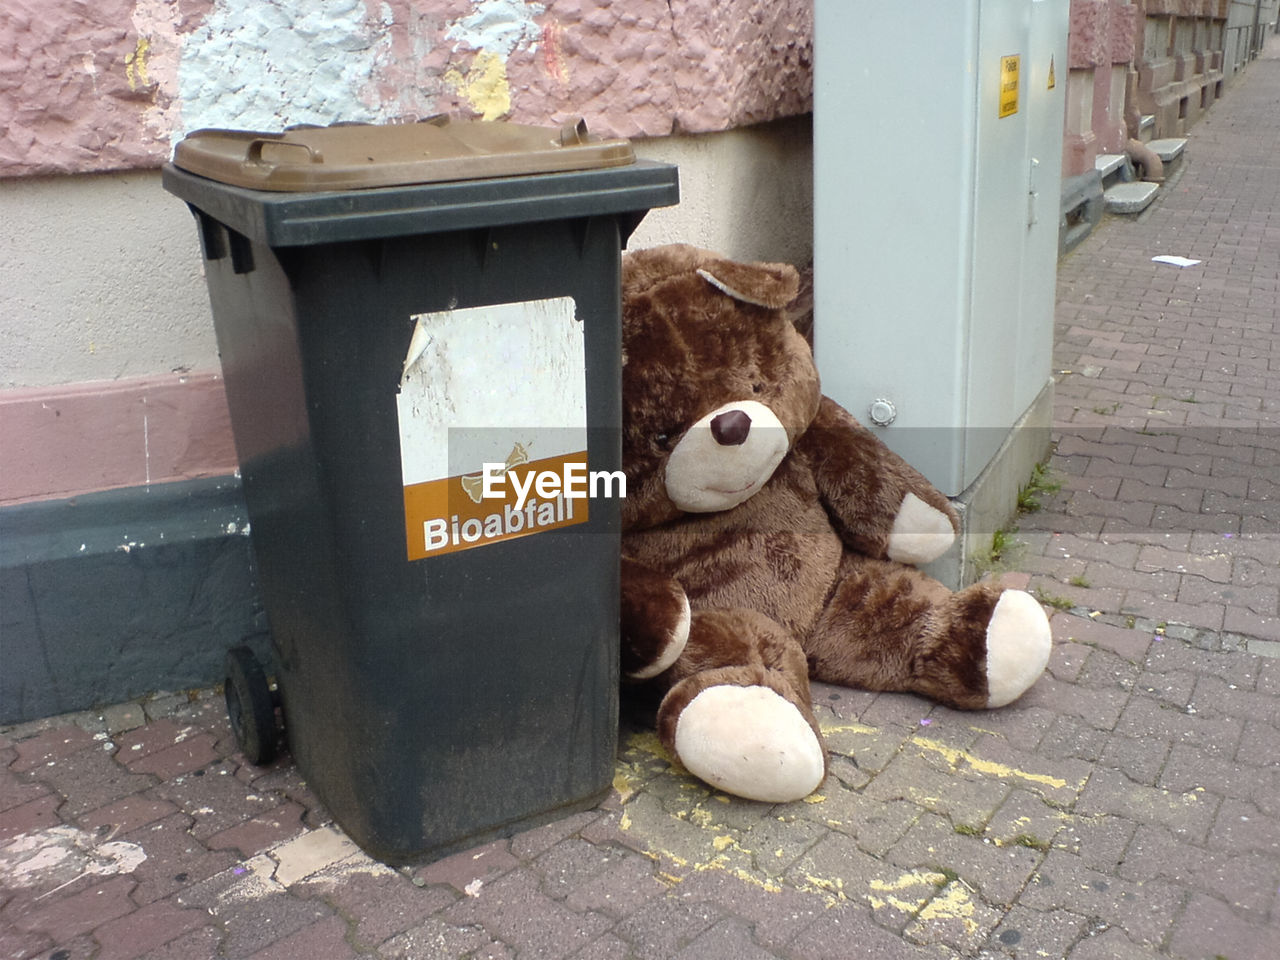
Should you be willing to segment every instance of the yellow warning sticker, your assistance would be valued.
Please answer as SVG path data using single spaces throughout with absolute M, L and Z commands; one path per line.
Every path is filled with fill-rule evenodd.
M 1004 118 L 1017 113 L 1018 109 L 1020 66 L 1020 55 L 1002 56 L 1001 61 L 999 103 L 999 117 Z
M 1053 90 L 1056 86 L 1055 65 L 1054 59 L 1051 55 L 1051 60 L 1048 73 L 1047 89 Z

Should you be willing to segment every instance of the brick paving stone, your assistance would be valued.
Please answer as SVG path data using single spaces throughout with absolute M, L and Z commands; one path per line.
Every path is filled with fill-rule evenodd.
M 235 849 L 246 859 L 269 847 L 296 836 L 305 829 L 301 821 L 304 809 L 290 800 L 281 805 L 209 837 L 203 843 L 211 850 Z
M 1016 905 L 1002 917 L 985 944 L 985 954 L 1018 959 L 1032 957 L 1064 957 L 1087 928 L 1088 919 L 1065 910 L 1039 911 Z
M 994 813 L 987 824 L 983 837 L 998 846 L 1024 846 L 1034 850 L 1046 851 L 1072 818 L 1059 809 L 1044 802 L 1043 798 L 1029 791 L 1014 789 Z
M 578 813 L 514 835 L 509 839 L 509 849 L 513 856 L 521 860 L 532 859 L 544 853 L 556 844 L 569 838 L 598 818 L 601 814 L 590 810 Z
M 888 858 L 900 867 L 955 872 L 990 903 L 1008 904 L 1014 901 L 1044 857 L 1043 851 L 1015 843 L 996 845 L 988 835 L 957 833 L 955 824 L 941 817 L 926 814 L 888 854 Z
M 1036 748 L 1037 753 L 1051 760 L 1070 758 L 1094 762 L 1104 749 L 1107 737 L 1106 731 L 1097 729 L 1084 718 L 1059 715 L 1054 718 L 1045 735 Z
M 173 814 L 117 838 L 140 845 L 148 857 L 132 873 L 139 883 L 133 897 L 140 905 L 162 899 L 196 885 L 235 866 L 240 861 L 236 855 L 227 851 L 211 851 L 188 833 L 189 818 L 181 814 Z
M 1137 677 L 1134 683 L 1134 691 L 1136 696 L 1156 701 L 1161 704 L 1183 711 L 1191 701 L 1197 677 L 1188 671 L 1170 671 L 1158 673 L 1145 671 Z
M 146 953 L 137 958 L 137 960 L 201 960 L 220 956 L 218 950 L 223 937 L 222 931 L 214 926 L 203 926 Z M 320 957 L 314 957 L 310 960 L 324 960 Z
M 1194 705 L 1198 715 L 1207 717 L 1224 716 L 1280 727 L 1280 699 L 1248 689 L 1241 689 L 1239 685 L 1214 676 L 1202 676 L 1197 678 L 1190 702 Z
M 102 711 L 102 719 L 108 733 L 114 736 L 143 726 L 146 722 L 146 714 L 140 702 L 127 702 L 106 707 Z
M 84 830 L 112 836 L 128 834 L 139 828 L 165 818 L 177 812 L 177 808 L 167 801 L 148 797 L 144 794 L 135 794 L 83 814 L 76 818 L 77 824 Z
M 203 769 L 203 776 L 188 776 L 160 784 L 151 793 L 174 804 L 192 818 L 191 835 L 203 841 L 278 806 L 286 797 L 283 791 L 260 789 L 257 783 L 247 784 L 235 776 L 236 768 L 234 763 L 225 760 Z
M 913 942 L 928 945 L 945 944 L 963 955 L 970 955 L 988 939 L 1002 917 L 1002 912 L 992 908 L 970 893 L 968 884 L 953 881 L 937 893 L 933 899 L 921 909 L 915 920 L 904 929 L 904 937 Z
M 1251 923 L 1240 918 L 1230 907 L 1218 900 L 1202 894 L 1195 894 L 1190 899 L 1174 927 L 1169 942 L 1170 951 L 1174 956 L 1197 957 L 1224 957 L 1233 960 L 1268 960 L 1274 956 L 1276 934 L 1273 927 Z
M 349 941 L 363 949 L 371 948 L 419 924 L 424 917 L 438 912 L 458 901 L 458 895 L 442 886 L 421 888 L 415 885 L 402 873 L 361 856 L 341 863 L 290 886 L 290 892 L 297 896 L 321 898 L 350 921 Z
M 209 916 L 205 911 L 184 909 L 167 900 L 154 902 L 94 929 L 93 936 L 102 947 L 93 960 L 131 960 L 164 946 L 198 928 L 209 925 Z
M 1203 843 L 1213 822 L 1219 795 L 1196 789 L 1200 784 L 1187 784 L 1184 790 L 1142 786 L 1128 778 L 1123 772 L 1099 767 L 1090 778 L 1076 808 L 1077 812 L 1087 816 L 1098 814 L 1113 815 L 1136 821 L 1163 825 L 1177 836 L 1192 842 Z M 1169 776 L 1163 774 L 1162 784 Z
M 706 930 L 673 956 L 673 960 L 775 960 L 775 955 L 753 941 L 749 927 L 742 921 L 736 918 L 728 918 Z
M 204 768 L 220 759 L 218 751 L 216 738 L 209 734 L 196 734 L 166 748 L 126 761 L 128 769 L 135 773 L 150 773 L 165 781 Z
M 179 906 L 206 910 L 226 934 L 221 944 L 222 956 L 236 960 L 250 956 L 317 922 L 336 915 L 334 910 L 320 899 L 294 897 L 270 876 L 275 863 L 264 854 L 247 863 L 234 866 L 202 881 L 184 888 L 172 898 Z
M 198 732 L 193 726 L 180 723 L 170 716 L 164 716 L 116 737 L 119 761 L 126 765 L 166 749 L 185 740 Z
M 73 818 L 121 799 L 143 792 L 155 784 L 153 777 L 133 773 L 124 768 L 102 749 L 90 749 L 59 759 L 54 767 L 45 769 L 41 774 L 41 779 L 68 798 L 62 812 L 65 817 Z
M 1161 773 L 1171 748 L 1170 744 L 1164 741 L 1133 738 L 1118 734 L 1111 737 L 1098 760 L 1099 766 L 1111 767 L 1123 772 L 1125 776 L 1136 783 L 1154 787 Z
M 1280 885 L 1280 861 L 1256 852 L 1228 853 L 1181 842 L 1159 827 L 1140 825 L 1131 843 L 1119 872 L 1128 879 L 1163 878 L 1228 902 L 1244 919 L 1265 923 Z
M 71 939 L 59 941 L 48 953 L 39 955 L 38 960 L 92 960 L 94 954 L 97 950 L 97 943 L 90 935 L 81 935 Z
M 909 943 L 876 923 L 868 907 L 860 904 L 843 904 L 825 912 L 816 922 L 802 931 L 789 945 L 790 954 L 801 960 L 922 960 L 926 957 L 936 960 L 944 960 L 955 953 Z
M 630 960 L 634 956 L 631 945 L 611 934 L 606 933 L 583 948 L 574 956 L 574 960 Z
M 543 891 L 576 912 L 594 911 L 621 919 L 633 912 L 649 900 L 664 893 L 667 887 L 653 875 L 653 862 L 638 853 L 617 849 L 603 849 L 587 842 L 570 838 L 553 847 L 536 860 L 535 867 L 543 879 L 541 884 Z
M 55 946 L 53 940 L 45 933 L 20 930 L 6 923 L 0 925 L 0 956 L 17 960 L 26 960 L 42 955 L 47 955 Z
M 1264 767 L 1276 761 L 1276 744 L 1280 737 L 1280 732 L 1275 725 L 1257 721 L 1246 721 L 1244 732 L 1234 758 L 1241 764 Z
M 503 942 L 511 945 L 523 956 L 534 958 L 566 957 L 613 925 L 613 921 L 594 913 L 576 913 L 540 891 L 536 877 L 531 871 L 516 869 L 483 886 L 477 896 L 464 898 L 443 912 L 443 918 L 454 924 L 479 924 Z
M 38 798 L 19 805 L 0 813 L 0 844 L 5 843 L 23 834 L 58 825 L 61 821 L 58 815 L 58 809 L 64 802 L 61 796 L 54 794 L 47 794 Z
M 17 741 L 14 746 L 18 757 L 10 763 L 9 768 L 15 772 L 37 771 L 41 768 L 53 766 L 57 761 L 97 745 L 91 733 L 81 727 L 71 724 L 63 724 L 24 740 Z
M 1187 671 L 1215 676 L 1242 689 L 1253 689 L 1266 663 L 1258 658 L 1231 653 L 1224 653 L 1194 649 L 1183 644 L 1172 642 L 1160 642 L 1151 647 L 1147 662 L 1148 669 L 1155 672 Z
M 1157 960 L 1163 955 L 1148 946 L 1136 944 L 1117 927 L 1112 926 L 1081 939 L 1069 952 L 1070 960 Z
M 418 925 L 384 942 L 379 948 L 378 955 L 389 960 L 418 960 L 430 957 L 459 957 L 472 955 L 474 951 L 491 941 L 489 934 L 480 925 L 452 925 L 434 917 L 430 917 Z M 317 956 L 310 960 L 321 960 Z
M 358 956 L 346 938 L 348 925 L 339 917 L 325 917 L 253 954 L 251 960 L 349 960 Z
M 1234 717 L 1202 717 L 1189 711 L 1195 708 L 1180 708 L 1146 696 L 1135 696 L 1126 706 L 1116 725 L 1116 732 L 1141 740 L 1154 739 L 1178 746 L 1189 746 L 1213 755 L 1233 756 L 1244 732 L 1244 721 Z
M 0 813 L 48 795 L 51 791 L 48 786 L 27 776 L 18 776 L 5 767 L 0 766 Z
M 751 924 L 755 941 L 770 949 L 779 950 L 829 908 L 824 897 L 783 884 L 765 886 L 747 881 L 724 870 L 702 870 L 686 874 L 667 896 L 674 897 L 691 909 L 698 903 L 708 904 L 712 913 L 727 913 L 746 920 Z
M 1024 906 L 1045 911 L 1061 908 L 1119 926 L 1133 942 L 1157 948 L 1165 938 L 1186 894 L 1180 887 L 1158 880 L 1126 881 L 1109 874 L 1089 869 L 1081 860 L 1063 851 L 1051 850 L 1019 900 Z
M 89 932 L 110 921 L 135 911 L 136 906 L 129 896 L 136 882 L 128 877 L 118 876 L 99 881 L 87 888 L 39 902 L 28 902 L 21 911 L 7 908 L 8 921 L 19 930 L 46 933 L 58 944 Z
M 486 884 L 518 866 L 520 862 L 511 854 L 507 840 L 498 840 L 450 856 L 436 861 L 415 871 L 415 877 L 428 884 L 448 884 L 460 893 L 464 893 L 468 885 L 478 881 Z
M 1259 767 L 1243 766 L 1232 760 L 1208 753 L 1191 746 L 1175 745 L 1158 782 L 1162 788 L 1185 797 L 1198 792 L 1210 793 L 1247 800 L 1258 805 L 1263 812 L 1270 816 L 1280 815 L 1280 769 L 1274 763 Z

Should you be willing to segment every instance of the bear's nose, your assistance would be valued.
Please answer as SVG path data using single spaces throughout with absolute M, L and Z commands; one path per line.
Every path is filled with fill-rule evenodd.
M 750 430 L 751 420 L 748 414 L 740 410 L 731 410 L 712 418 L 710 425 L 711 432 L 718 443 L 725 446 L 738 445 L 744 443 Z

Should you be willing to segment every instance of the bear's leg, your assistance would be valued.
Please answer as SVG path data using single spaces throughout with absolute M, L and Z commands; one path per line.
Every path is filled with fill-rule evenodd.
M 658 710 L 658 732 L 661 740 L 693 775 L 728 793 L 763 802 L 786 802 L 810 795 L 826 775 L 825 751 L 811 706 L 806 657 L 799 644 L 773 620 L 748 610 L 711 610 L 695 612 L 685 651 L 663 679 L 672 683 Z
M 916 692 L 957 708 L 976 709 L 1002 706 L 1017 698 L 1039 677 L 1047 664 L 1051 644 L 1049 623 L 1039 602 L 1023 591 L 1005 590 L 992 584 L 976 584 L 955 593 L 913 568 L 846 554 L 839 585 L 805 645 L 815 679 L 866 689 Z

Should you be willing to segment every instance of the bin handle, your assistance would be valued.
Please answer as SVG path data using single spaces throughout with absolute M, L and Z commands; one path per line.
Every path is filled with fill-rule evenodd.
M 268 145 L 305 149 L 310 163 L 323 163 L 323 156 L 321 151 L 303 142 L 272 138 L 256 138 L 250 142 L 246 150 L 246 162 L 250 163 L 261 164 L 265 163 L 262 156 L 263 149 Z
M 586 143 L 590 140 L 585 119 L 579 118 L 567 122 L 561 127 L 560 140 L 562 146 L 572 146 Z

